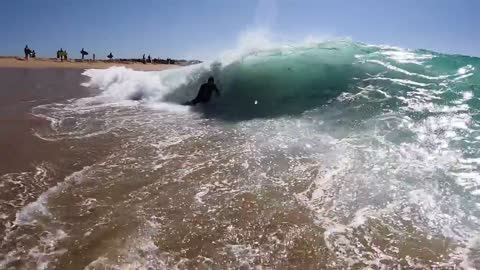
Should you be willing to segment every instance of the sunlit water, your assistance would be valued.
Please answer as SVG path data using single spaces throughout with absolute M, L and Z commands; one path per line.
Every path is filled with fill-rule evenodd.
M 235 60 L 160 72 L 137 72 L 122 68 L 85 71 L 89 81 L 86 86 L 102 90 L 98 96 L 35 107 L 33 113 L 50 121 L 52 130 L 35 130 L 36 136 L 46 140 L 72 142 L 86 154 L 107 143 L 114 146 L 107 157 L 72 174 L 19 209 L 15 220 L 10 222 L 2 244 L 5 254 L 0 262 L 0 268 L 16 267 L 27 269 L 70 269 L 261 268 L 291 269 L 424 267 L 428 266 L 480 268 L 480 89 L 480 59 L 395 48 L 370 46 L 348 41 L 336 41 L 307 46 L 269 49 L 244 55 Z M 194 97 L 199 85 L 210 75 L 215 75 L 223 96 L 209 105 L 192 109 L 178 105 Z M 1 175 L 1 184 L 32 181 L 38 183 L 48 176 L 48 167 L 37 166 L 37 172 Z

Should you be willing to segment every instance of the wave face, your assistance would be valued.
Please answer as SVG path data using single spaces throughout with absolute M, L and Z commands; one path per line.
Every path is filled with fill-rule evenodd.
M 83 269 L 111 268 L 126 269 L 224 268 L 375 269 L 451 268 L 480 269 L 480 261 L 480 58 L 441 54 L 424 50 L 412 51 L 391 47 L 373 46 L 342 40 L 302 46 L 277 47 L 238 53 L 211 63 L 158 72 L 141 72 L 120 68 L 86 71 L 87 86 L 100 89 L 98 96 L 36 107 L 32 113 L 52 122 L 52 131 L 34 130 L 39 139 L 65 144 L 64 148 L 86 153 L 101 149 L 107 154 L 48 190 L 18 212 L 5 238 L 4 259 L 0 258 L 0 266 L 23 265 L 33 268 L 40 263 L 60 269 L 76 264 Z M 210 104 L 191 108 L 180 104 L 195 97 L 198 87 L 213 74 L 223 95 Z M 30 175 L 4 175 L 5 184 Z M 81 213 L 81 219 L 70 213 Z
M 398 48 L 373 46 L 347 41 L 333 41 L 308 46 L 284 47 L 251 52 L 238 56 L 235 61 L 218 61 L 213 63 L 164 72 L 137 72 L 122 68 L 115 68 L 107 70 L 90 70 L 84 73 L 92 79 L 86 85 L 98 87 L 103 90 L 102 96 L 109 96 L 108 100 L 143 99 L 149 102 L 180 104 L 193 98 L 200 85 L 205 82 L 208 76 L 214 76 L 223 95 L 221 99 L 216 100 L 213 105 L 199 110 L 211 116 L 227 120 L 244 120 L 258 118 L 300 114 L 305 111 L 320 107 L 341 96 L 357 95 L 359 97 L 369 93 L 370 101 L 379 100 L 390 102 L 391 109 L 399 108 L 409 102 L 409 96 L 419 89 L 436 95 L 439 104 L 454 99 L 456 95 L 464 93 L 473 93 L 480 90 L 470 86 L 478 84 L 479 76 L 473 72 L 479 64 L 480 60 L 472 57 L 443 55 L 424 50 L 408 51 Z M 376 92 L 376 97 L 369 88 Z

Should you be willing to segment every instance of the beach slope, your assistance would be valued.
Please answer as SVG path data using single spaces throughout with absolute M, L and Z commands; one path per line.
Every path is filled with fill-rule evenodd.
M 83 61 L 79 60 L 71 60 L 63 61 L 51 58 L 32 58 L 28 60 L 16 57 L 0 57 L 0 68 L 62 68 L 85 69 L 103 69 L 115 66 L 122 66 L 136 70 L 149 71 L 156 71 L 174 68 L 178 67 L 178 65 L 166 64 L 151 64 L 149 63 L 145 64 L 136 62 L 116 60 L 96 60 L 98 61 L 87 60 Z

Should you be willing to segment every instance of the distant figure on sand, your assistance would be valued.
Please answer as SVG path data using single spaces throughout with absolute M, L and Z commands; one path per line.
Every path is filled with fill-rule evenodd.
M 29 55 L 30 57 L 31 51 L 28 46 L 27 44 L 24 49 L 25 59 L 28 60 Z
M 58 51 L 57 52 L 57 59 L 60 59 L 63 63 L 63 60 L 67 60 L 67 55 L 68 57 L 66 50 L 65 52 L 62 48 Z
M 217 96 L 220 96 L 220 92 L 217 87 L 214 81 L 214 77 L 209 77 L 207 83 L 202 84 L 200 88 L 196 98 L 188 102 L 184 103 L 184 105 L 195 105 L 199 103 L 207 103 L 209 102 L 211 98 L 212 92 L 215 92 Z
M 146 64 L 146 61 L 145 54 L 143 54 L 142 59 L 142 63 L 145 64 Z
M 151 60 L 151 56 L 149 55 L 148 54 L 147 62 L 149 63 L 153 62 Z
M 93 61 L 95 61 L 95 53 L 93 53 L 92 58 L 93 56 Z
M 111 60 L 113 57 L 113 55 L 111 51 L 110 53 L 107 57 Z
M 82 60 L 84 60 L 84 56 L 89 54 L 88 53 L 88 52 L 84 50 L 84 49 L 83 47 L 81 51 L 80 51 L 82 58 Z
M 36 58 L 36 54 L 35 50 L 32 50 L 31 55 L 32 58 Z

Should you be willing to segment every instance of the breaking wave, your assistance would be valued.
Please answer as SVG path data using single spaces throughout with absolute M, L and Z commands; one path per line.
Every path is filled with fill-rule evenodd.
M 121 236 L 127 235 L 129 240 L 120 243 L 120 237 L 112 236 L 112 251 L 86 254 L 85 269 L 121 265 L 125 268 L 156 268 L 180 266 L 225 268 L 260 267 L 287 268 L 296 263 L 307 268 L 416 268 L 461 266 L 467 268 L 479 268 L 480 194 L 480 58 L 441 54 L 425 50 L 407 50 L 393 47 L 368 45 L 347 40 L 336 40 L 306 45 L 252 47 L 208 63 L 158 72 L 139 72 L 120 67 L 83 72 L 88 79 L 84 86 L 101 89 L 98 95 L 61 104 L 49 104 L 36 107 L 33 113 L 51 121 L 53 131 L 37 134 L 41 139 L 73 141 L 90 149 L 109 141 L 115 146 L 110 156 L 65 179 L 65 183 L 52 188 L 20 211 L 15 222 L 19 226 L 36 226 L 35 220 L 43 218 L 54 243 L 72 240 L 97 242 L 95 232 L 125 224 Z M 195 97 L 198 87 L 213 75 L 223 95 L 210 104 L 191 108 L 180 104 Z M 58 209 L 77 209 L 86 219 L 80 221 Z M 20 250 L 5 260 L 6 265 L 25 252 Z M 23 256 L 35 265 L 36 253 Z M 55 205 L 48 207 L 51 196 L 55 198 Z M 17 238 L 17 230 L 12 230 L 11 240 Z M 54 253 L 52 257 L 71 258 Z

